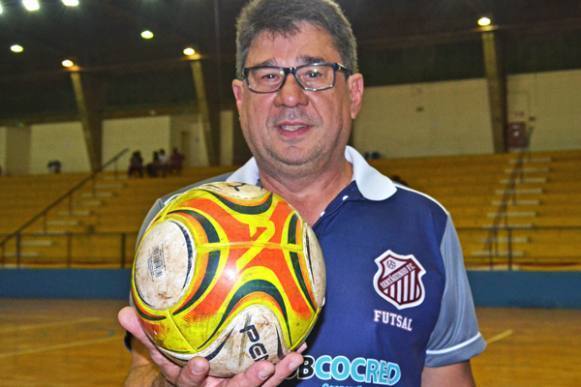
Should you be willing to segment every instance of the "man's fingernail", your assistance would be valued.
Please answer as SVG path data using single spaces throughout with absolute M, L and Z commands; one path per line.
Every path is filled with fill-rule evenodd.
M 197 373 L 202 373 L 204 371 L 204 367 L 203 365 L 198 363 L 194 363 L 192 367 L 194 372 Z
M 271 374 L 271 372 L 267 370 L 261 370 L 260 372 L 259 370 L 258 377 L 262 380 L 266 380 Z
M 292 370 L 293 370 L 299 367 L 302 363 L 302 362 L 298 360 L 294 360 L 289 363 L 289 369 Z

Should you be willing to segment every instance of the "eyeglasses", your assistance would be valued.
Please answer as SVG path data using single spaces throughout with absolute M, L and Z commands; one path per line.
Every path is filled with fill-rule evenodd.
M 295 67 L 263 66 L 245 67 L 242 72 L 243 78 L 246 82 L 250 90 L 256 93 L 271 93 L 280 90 L 283 86 L 287 78 L 288 74 L 293 74 L 294 78 L 301 88 L 307 91 L 320 91 L 329 89 L 335 87 L 336 72 L 341 71 L 345 73 L 347 78 L 351 74 L 351 70 L 338 63 L 334 63 L 318 62 Z

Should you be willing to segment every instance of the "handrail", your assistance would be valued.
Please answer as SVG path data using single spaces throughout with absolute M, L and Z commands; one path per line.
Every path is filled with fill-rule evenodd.
M 525 151 L 520 151 L 517 159 L 506 184 L 498 207 L 494 216 L 490 230 L 486 239 L 484 249 L 489 252 L 489 264 L 492 269 L 493 263 L 493 257 L 498 251 L 498 234 L 500 222 L 504 219 L 504 226 L 508 228 L 508 217 L 507 212 L 509 199 L 511 199 L 513 203 L 516 203 L 516 182 L 518 177 L 523 178 L 522 169 L 525 155 Z M 510 262 L 512 253 L 511 248 L 508 248 L 509 262 Z
M 504 229 L 509 230 L 508 247 L 508 253 L 509 269 L 511 268 L 512 258 L 512 242 L 510 234 L 513 228 L 508 225 L 508 202 L 510 197 L 513 204 L 516 204 L 516 183 L 518 178 L 523 182 L 524 178 L 523 164 L 525 156 L 530 156 L 530 139 L 534 128 L 530 127 L 528 133 L 526 146 L 519 151 L 516 161 L 503 192 L 498 209 L 495 214 L 492 225 L 488 234 L 484 248 L 489 252 L 489 265 L 492 270 L 493 264 L 493 256 L 498 253 L 498 239 L 499 225 L 502 218 L 504 221 Z
M 107 267 L 127 268 L 131 266 L 134 249 L 133 243 L 137 235 L 137 230 L 131 231 L 63 232 L 50 234 L 51 238 L 65 238 L 66 242 L 61 247 L 62 253 L 56 257 L 46 258 L 39 264 L 70 268 L 76 265 L 92 264 L 84 259 L 90 258 L 90 253 L 83 258 L 77 257 L 71 243 L 73 238 L 98 237 L 109 237 L 117 239 L 117 252 L 107 257 L 100 257 L 99 262 L 94 265 L 107 265 Z M 511 233 L 520 230 L 533 231 L 538 233 L 557 230 L 574 232 L 576 236 L 581 236 L 581 225 L 564 225 L 536 226 L 532 228 L 514 225 L 498 227 L 500 231 Z M 549 247 L 545 258 L 553 262 L 553 266 L 563 265 L 567 266 L 572 264 L 581 265 L 581 248 L 576 255 L 557 260 L 555 255 L 551 255 L 553 249 Z M 457 226 L 458 233 L 477 231 L 481 231 L 482 227 L 474 226 Z M 512 264 L 507 258 L 499 262 L 494 262 L 495 265 L 507 266 L 508 270 L 512 269 Z M 544 266 L 542 262 L 533 263 L 516 260 L 517 265 Z M 22 237 L 44 236 L 44 234 L 36 232 L 22 233 Z M 523 256 L 525 260 L 537 261 L 540 256 Z M 0 267 L 6 268 L 6 261 L 0 261 Z M 22 262 L 16 262 L 16 268 L 22 267 Z M 38 262 L 24 262 L 24 264 L 34 265 Z M 465 261 L 469 265 L 469 260 Z M 494 265 L 491 270 L 495 269 Z
M 104 164 L 103 164 L 95 171 L 75 185 L 70 189 L 51 203 L 38 213 L 24 223 L 15 231 L 9 234 L 0 241 L 0 248 L 3 249 L 6 243 L 13 238 L 17 237 L 17 244 L 19 244 L 20 235 L 22 234 L 22 231 L 47 214 L 47 213 L 66 199 L 71 197 L 74 193 L 84 186 L 88 181 L 92 180 L 107 167 L 115 162 L 130 150 L 128 148 L 124 148 Z
M 534 253 L 526 252 L 522 255 L 510 254 L 504 258 L 502 255 L 494 256 L 499 259 L 494 261 L 490 260 L 486 263 L 490 271 L 495 270 L 496 267 L 506 267 L 505 270 L 512 271 L 515 265 L 521 266 L 526 265 L 536 267 L 540 267 L 548 265 L 553 266 L 568 266 L 575 265 L 577 269 L 581 268 L 581 248 L 573 248 L 576 253 L 563 255 L 562 252 L 557 252 L 549 245 L 539 254 L 538 250 Z M 581 223 L 570 225 L 537 225 L 533 226 L 521 225 L 500 225 L 497 229 L 498 232 L 506 235 L 509 246 L 514 240 L 516 232 L 523 231 L 530 235 L 530 233 L 539 234 L 553 231 L 566 232 L 574 232 L 568 236 L 573 240 L 579 241 L 581 236 Z M 482 231 L 482 226 L 458 226 L 457 230 L 459 234 L 478 232 Z M 465 261 L 468 266 L 470 259 L 466 258 L 472 254 L 465 250 Z
M 122 269 L 126 268 L 131 265 L 132 261 L 128 255 L 128 238 L 137 238 L 138 231 L 102 231 L 98 232 L 90 231 L 82 232 L 65 232 L 51 233 L 50 238 L 65 238 L 65 243 L 61 255 L 41 263 L 45 265 L 55 265 L 54 267 L 61 267 L 72 268 L 73 264 L 86 263 L 73 260 L 72 252 L 72 242 L 74 237 L 113 237 L 118 238 L 119 243 L 117 260 L 113 259 L 105 263 L 110 266 L 115 266 Z M 44 236 L 44 233 L 36 233 L 24 233 L 19 236 L 23 237 L 33 237 Z M 4 250 L 0 258 L 0 267 L 5 268 L 7 263 Z M 21 268 L 22 261 L 17 258 L 15 268 Z

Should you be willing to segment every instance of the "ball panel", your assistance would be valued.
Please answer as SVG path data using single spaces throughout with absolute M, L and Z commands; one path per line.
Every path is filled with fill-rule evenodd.
M 229 376 L 251 366 L 254 362 L 264 359 L 277 363 L 288 351 L 280 338 L 280 327 L 276 318 L 268 308 L 258 305 L 252 305 L 239 312 L 225 330 L 222 337 L 200 354 L 210 360 L 212 374 L 218 376 Z
M 321 247 L 313 230 L 305 223 L 304 225 L 303 242 L 304 253 L 307 258 L 306 261 L 309 272 L 310 282 L 312 286 L 316 302 L 321 308 L 325 302 L 326 278 L 326 272 L 324 259 Z
M 201 356 L 210 361 L 211 368 L 210 372 L 214 376 L 225 377 L 230 376 L 247 368 L 257 361 L 264 359 L 277 363 L 289 350 L 281 340 L 280 325 L 270 309 L 257 305 L 252 305 L 242 310 L 230 321 L 221 334 L 216 337 L 209 346 L 202 350 L 188 353 L 183 351 L 160 348 L 165 355 L 172 360 L 182 365 L 195 356 Z
M 218 196 L 227 198 L 232 201 L 236 201 L 241 204 L 247 205 L 258 204 L 256 203 L 262 201 L 271 194 L 266 190 L 260 187 L 243 183 L 231 182 L 218 182 L 208 184 L 198 187 L 201 190 L 212 192 L 218 195 Z
M 157 224 L 146 233 L 139 246 L 136 255 L 134 277 L 137 292 L 145 303 L 155 309 L 165 309 L 175 304 L 182 296 L 190 281 L 195 257 L 195 250 L 191 236 L 185 227 L 176 222 L 170 221 L 164 221 Z

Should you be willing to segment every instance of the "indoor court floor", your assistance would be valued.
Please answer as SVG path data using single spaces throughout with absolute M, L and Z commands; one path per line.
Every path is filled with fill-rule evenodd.
M 121 301 L 81 300 L 44 300 L 0 299 L 0 386 L 121 386 L 129 363 L 129 355 L 122 343 L 123 332 L 116 320 L 116 312 L 125 303 Z M 488 341 L 488 348 L 483 354 L 473 360 L 473 369 L 478 386 L 502 386 L 521 387 L 548 386 L 581 386 L 581 310 L 565 310 L 502 308 L 479 308 L 478 313 L 482 332 Z

